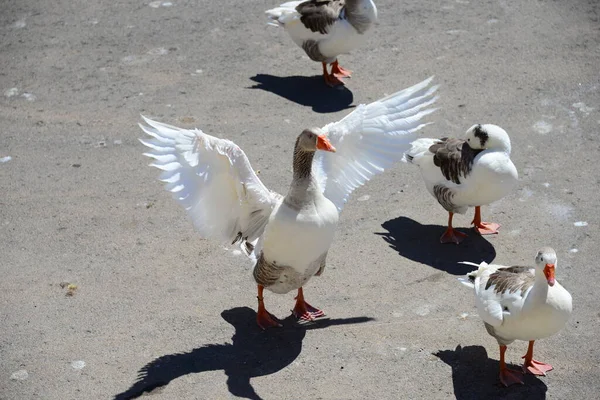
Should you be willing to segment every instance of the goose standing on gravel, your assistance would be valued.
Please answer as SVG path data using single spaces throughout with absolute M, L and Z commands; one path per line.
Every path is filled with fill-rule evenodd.
M 231 244 L 240 242 L 243 250 L 256 261 L 253 274 L 258 286 L 258 303 L 257 322 L 262 329 L 279 326 L 279 322 L 264 309 L 263 288 L 281 294 L 297 289 L 298 293 L 293 313 L 302 323 L 325 315 L 322 311 L 309 305 L 304 299 L 302 288 L 313 275 L 320 275 L 325 268 L 327 252 L 332 242 L 339 214 L 352 191 L 400 159 L 416 136 L 416 132 L 426 125 L 421 119 L 435 110 L 429 107 L 435 102 L 437 86 L 429 87 L 432 77 L 414 86 L 367 105 L 361 105 L 339 122 L 331 123 L 322 128 L 305 129 L 296 140 L 293 158 L 293 178 L 287 194 L 283 196 L 267 189 L 256 175 L 243 151 L 231 141 L 210 136 L 199 130 L 186 130 L 170 126 L 144 118 L 147 125 L 139 125 L 151 138 L 140 141 L 151 149 L 146 155 L 155 160 L 150 165 L 163 170 L 159 179 L 166 183 L 166 188 L 185 207 L 202 236 Z
M 340 54 L 345 54 L 362 45 L 366 39 L 365 33 L 377 19 L 377 9 L 372 0 L 310 0 L 288 2 L 266 12 L 271 25 L 284 27 L 295 43 L 303 49 L 311 60 L 321 62 L 323 67 L 323 74 L 326 84 L 330 86 L 344 85 L 340 78 L 350 77 L 352 72 L 339 66 L 337 58 Z M 332 68 L 331 73 L 328 72 L 327 64 L 331 64 Z
M 489 334 L 495 337 L 500 347 L 500 381 L 506 386 L 523 382 L 521 373 L 507 368 L 504 357 L 507 346 L 515 340 L 529 341 L 528 350 L 524 357 L 523 372 L 542 376 L 548 371 L 553 370 L 552 366 L 533 359 L 533 349 L 535 340 L 551 336 L 559 331 L 564 327 L 572 312 L 572 296 L 555 280 L 555 273 L 557 258 L 555 250 L 547 246 L 539 250 L 535 258 L 535 267 L 489 265 L 483 261 L 480 265 L 468 262 L 462 264 L 477 266 L 478 270 L 471 272 L 464 278 L 459 278 L 463 284 L 474 289 L 477 309 Z
M 514 189 L 518 180 L 518 173 L 510 158 L 511 148 L 510 138 L 504 129 L 492 124 L 476 124 L 466 131 L 466 139 L 450 138 L 435 139 L 423 138 L 415 141 L 403 160 L 419 166 L 428 190 L 449 213 L 448 228 L 439 240 L 443 243 L 460 243 L 467 235 L 454 229 L 452 223 L 454 213 L 464 214 L 470 205 L 475 207 L 475 214 L 472 223 L 476 231 L 483 235 L 498 233 L 499 224 L 483 222 L 481 220 L 480 206 L 489 204 L 504 197 Z

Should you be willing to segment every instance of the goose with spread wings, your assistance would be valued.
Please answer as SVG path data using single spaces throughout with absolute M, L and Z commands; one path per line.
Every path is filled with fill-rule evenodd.
M 346 54 L 364 44 L 366 40 L 366 33 L 377 19 L 377 9 L 372 0 L 309 0 L 287 2 L 275 8 L 266 11 L 270 25 L 281 26 L 287 31 L 294 42 L 303 49 L 311 60 L 322 63 L 324 79 L 327 85 L 332 86 L 344 85 L 340 78 L 350 77 L 352 72 L 339 66 L 337 58 L 340 54 Z M 328 72 L 327 64 L 331 64 L 331 73 Z
M 361 105 L 343 119 L 320 128 L 305 129 L 296 139 L 293 156 L 293 178 L 287 194 L 281 195 L 270 190 L 260 181 L 244 152 L 233 142 L 208 135 L 201 131 L 181 129 L 144 118 L 145 125 L 139 124 L 148 137 L 139 140 L 150 149 L 145 155 L 153 159 L 152 166 L 162 170 L 159 179 L 166 183 L 165 187 L 188 212 L 201 236 L 229 244 L 240 243 L 241 247 L 256 262 L 252 273 L 258 286 L 257 324 L 264 329 L 280 325 L 279 321 L 265 309 L 263 294 L 264 289 L 280 294 L 298 290 L 293 314 L 303 323 L 325 315 L 322 311 L 308 304 L 304 299 L 303 286 L 315 275 L 320 275 L 325 268 L 327 253 L 332 242 L 339 215 L 352 191 L 400 160 L 421 128 L 428 124 L 422 120 L 432 112 L 437 86 L 431 86 L 430 78 L 414 86 L 367 105 Z

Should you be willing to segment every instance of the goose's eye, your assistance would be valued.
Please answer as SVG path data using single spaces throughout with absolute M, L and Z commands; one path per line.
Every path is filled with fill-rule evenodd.
M 470 142 L 470 138 L 468 138 L 467 141 Z

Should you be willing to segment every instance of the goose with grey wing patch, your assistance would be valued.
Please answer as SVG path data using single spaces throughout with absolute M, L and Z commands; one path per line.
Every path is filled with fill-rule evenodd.
M 500 349 L 500 381 L 506 386 L 523 382 L 521 373 L 507 368 L 504 357 L 508 345 L 516 340 L 529 341 L 529 346 L 522 369 L 524 372 L 543 376 L 554 367 L 533 359 L 533 347 L 536 340 L 554 335 L 564 327 L 572 312 L 572 299 L 570 293 L 555 280 L 557 258 L 555 250 L 546 246 L 537 251 L 534 267 L 520 266 L 508 267 L 484 263 L 478 264 L 463 261 L 463 264 L 476 266 L 478 269 L 459 279 L 464 285 L 474 290 L 477 309 L 488 333 L 497 339 Z
M 266 12 L 270 25 L 281 26 L 288 32 L 294 42 L 303 49 L 311 60 L 322 63 L 324 80 L 328 86 L 336 86 L 344 84 L 341 78 L 351 77 L 351 71 L 345 69 L 340 66 L 337 59 L 339 55 L 348 53 L 364 43 L 366 33 L 377 19 L 377 9 L 372 0 L 309 0 L 307 1 L 294 1 L 283 4 Z M 331 73 L 327 69 L 327 64 L 331 64 Z
M 454 213 L 464 214 L 469 207 L 475 207 L 475 214 L 472 223 L 479 234 L 493 234 L 498 233 L 499 224 L 482 222 L 480 207 L 503 198 L 513 190 L 518 180 L 518 173 L 510 158 L 511 146 L 508 134 L 500 127 L 490 124 L 482 125 L 478 124 L 471 127 L 463 138 L 446 137 L 441 139 L 419 139 L 414 142 L 410 151 L 405 154 L 404 160 L 419 167 L 428 190 L 449 213 L 448 227 L 440 239 L 442 243 L 459 243 L 468 235 L 453 228 L 452 223 Z

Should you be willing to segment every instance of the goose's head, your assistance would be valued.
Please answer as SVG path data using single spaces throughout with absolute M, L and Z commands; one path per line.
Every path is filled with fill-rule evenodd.
M 542 270 L 547 280 L 549 286 L 553 286 L 555 283 L 555 268 L 557 261 L 557 256 L 555 250 L 549 247 L 542 247 L 538 252 L 535 259 L 536 269 Z
M 308 152 L 314 152 L 318 150 L 322 150 L 326 151 L 335 152 L 336 150 L 331 144 L 322 130 L 318 128 L 312 128 L 308 129 L 305 129 L 299 136 L 297 140 L 297 149 Z
M 504 150 L 510 153 L 510 139 L 506 131 L 497 125 L 489 124 L 476 124 L 467 130 L 465 139 L 472 149 L 481 149 Z

